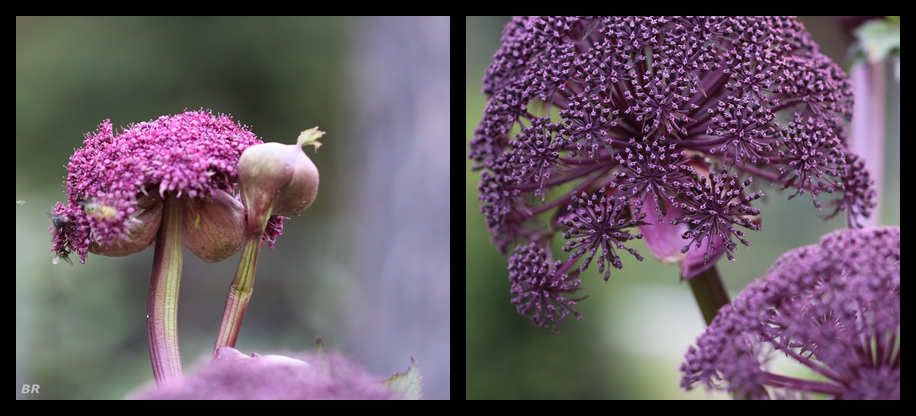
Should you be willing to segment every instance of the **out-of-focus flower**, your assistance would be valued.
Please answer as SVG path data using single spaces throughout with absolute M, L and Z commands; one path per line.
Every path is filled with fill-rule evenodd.
M 105 120 L 95 134 L 87 134 L 83 147 L 77 150 L 71 158 L 66 186 L 68 203 L 58 203 L 53 210 L 54 217 L 67 219 L 65 226 L 54 229 L 53 250 L 59 253 L 77 252 L 83 263 L 89 252 L 111 256 L 123 256 L 139 252 L 150 245 L 159 229 L 163 198 L 167 192 L 183 201 L 184 242 L 199 258 L 210 262 L 223 260 L 240 250 L 244 231 L 245 209 L 235 196 L 238 159 L 246 148 L 263 142 L 246 128 L 236 123 L 227 115 L 214 116 L 211 112 L 201 110 L 182 113 L 128 126 L 115 136 L 110 120 Z M 271 243 L 282 231 L 282 218 L 275 217 L 264 238 Z
M 153 388 L 134 397 L 140 399 L 195 400 L 206 399 L 261 399 L 298 400 L 359 399 L 364 400 L 379 399 L 416 398 L 419 394 L 417 385 L 415 395 L 410 396 L 400 389 L 392 389 L 378 377 L 369 373 L 361 366 L 338 353 L 281 355 L 258 355 L 246 356 L 234 348 L 222 347 L 208 367 L 186 377 L 183 381 L 159 389 Z M 412 369 L 417 367 L 414 361 Z
M 626 239 L 642 237 L 658 259 L 681 263 L 681 277 L 690 279 L 712 266 L 724 253 L 731 260 L 738 243 L 750 245 L 741 228 L 756 230 L 760 228 L 759 210 L 750 204 L 764 194 L 752 187 L 768 184 L 791 190 L 790 199 L 809 192 L 814 206 L 820 210 L 822 193 L 834 194 L 836 208 L 867 216 L 873 204 L 868 179 L 846 147 L 845 122 L 849 120 L 853 103 L 850 83 L 840 68 L 823 55 L 799 22 L 787 17 L 599 17 L 517 17 L 505 27 L 502 47 L 496 52 L 482 82 L 489 101 L 471 142 L 469 157 L 481 172 L 480 201 L 493 244 L 504 254 L 515 244 L 545 247 L 560 229 L 576 248 L 565 262 L 583 262 L 583 271 L 601 246 L 599 266 L 623 267 L 613 247 L 622 248 L 624 228 L 640 227 L 641 233 L 627 233 Z M 579 218 L 583 200 L 592 200 L 594 194 L 612 209 L 613 227 L 596 223 L 607 217 Z M 572 270 L 571 265 L 559 264 L 554 270 Z
M 840 399 L 900 399 L 900 393 L 900 231 L 897 227 L 839 230 L 823 237 L 819 245 L 806 246 L 788 252 L 778 259 L 764 280 L 752 283 L 729 305 L 724 306 L 709 327 L 689 349 L 682 367 L 682 387 L 689 389 L 698 384 L 728 391 L 740 398 L 809 397 L 812 392 Z M 820 380 L 807 380 L 771 372 L 766 364 L 777 355 L 788 357 L 815 372 Z

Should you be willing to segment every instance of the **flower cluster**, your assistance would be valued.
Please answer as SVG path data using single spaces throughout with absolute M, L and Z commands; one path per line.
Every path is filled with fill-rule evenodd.
M 206 400 L 221 399 L 244 400 L 381 400 L 406 398 L 403 389 L 391 388 L 356 362 L 336 352 L 323 352 L 319 354 L 299 353 L 288 355 L 261 355 L 254 353 L 250 356 L 246 356 L 234 348 L 224 347 L 218 350 L 211 361 L 207 356 L 205 367 L 172 385 L 132 393 L 129 398 L 145 400 Z M 399 376 L 404 378 L 405 374 L 396 374 L 392 378 Z M 418 394 L 410 398 L 417 398 Z
M 868 177 L 846 146 L 845 123 L 851 118 L 852 87 L 844 72 L 821 53 L 801 24 L 791 17 L 515 17 L 505 28 L 501 47 L 494 56 L 482 82 L 489 101 L 470 145 L 469 157 L 481 174 L 479 199 L 493 243 L 503 254 L 516 244 L 546 246 L 564 224 L 575 251 L 566 262 L 590 262 L 597 247 L 603 247 L 604 262 L 622 267 L 612 247 L 620 248 L 625 227 L 640 227 L 648 246 L 659 259 L 682 262 L 682 278 L 690 279 L 709 267 L 725 253 L 731 260 L 738 243 L 749 244 L 740 228 L 759 229 L 759 211 L 750 204 L 763 194 L 748 187 L 768 184 L 795 190 L 788 198 L 809 192 L 817 209 L 824 193 L 835 195 L 830 204 L 852 216 L 868 215 L 873 206 Z M 603 222 L 614 216 L 614 232 L 604 234 L 593 221 L 570 219 L 581 211 L 581 201 L 600 193 L 604 208 L 613 207 L 613 212 L 598 213 Z M 668 240 L 684 240 L 678 245 Z
M 784 254 L 768 272 L 765 281 L 757 281 L 749 286 L 729 305 L 724 306 L 710 326 L 689 349 L 682 367 L 682 387 L 689 389 L 698 384 L 726 390 L 738 397 L 757 398 L 786 397 L 804 397 L 816 393 L 844 399 L 900 399 L 900 264 L 900 230 L 896 227 L 872 229 L 847 229 L 836 231 L 823 237 L 820 244 L 798 248 Z M 770 372 L 764 365 L 776 355 L 783 355 L 809 368 L 825 381 L 806 380 Z
M 568 274 L 563 270 L 551 266 L 547 259 L 547 251 L 532 244 L 525 246 L 518 246 L 509 260 L 509 277 L 513 298 L 512 303 L 516 305 L 518 312 L 525 316 L 530 316 L 533 324 L 546 328 L 552 322 L 552 330 L 557 333 L 557 324 L 563 322 L 564 317 L 571 312 L 579 319 L 583 316 L 571 307 L 584 298 L 574 299 L 565 298 L 564 295 L 573 293 L 579 290 L 580 280 L 571 281 L 579 271 Z
M 590 196 L 583 192 L 580 197 L 574 199 L 573 204 L 569 208 L 574 211 L 569 217 L 561 222 L 570 228 L 568 232 L 562 235 L 569 240 L 564 247 L 564 251 L 575 251 L 569 258 L 574 261 L 588 253 L 587 257 L 578 271 L 584 271 L 600 248 L 603 254 L 599 259 L 599 272 L 604 273 L 605 282 L 609 279 L 611 264 L 619 270 L 623 267 L 619 257 L 616 253 L 615 248 L 627 251 L 640 261 L 644 260 L 635 249 L 625 247 L 622 242 L 642 238 L 642 234 L 632 235 L 626 230 L 636 226 L 647 224 L 640 220 L 633 220 L 626 218 L 627 210 L 622 200 L 605 195 L 606 191 L 602 189 L 597 193 Z M 605 262 L 609 269 L 605 272 Z
M 113 256 L 128 255 L 148 247 L 158 230 L 163 195 L 167 192 L 196 201 L 197 205 L 190 207 L 198 212 L 214 207 L 227 211 L 244 211 L 234 195 L 238 176 L 237 167 L 240 156 L 247 148 L 262 142 L 257 136 L 225 115 L 214 115 L 210 112 L 201 110 L 182 113 L 128 126 L 116 135 L 109 119 L 103 122 L 95 134 L 87 134 L 83 146 L 74 153 L 68 167 L 67 189 L 68 203 L 58 203 L 51 213 L 55 220 L 53 250 L 62 256 L 75 251 L 84 263 L 88 252 Z M 282 231 L 282 217 L 273 217 L 273 226 L 263 238 L 271 244 Z M 210 217 L 197 214 L 189 217 L 191 222 Z

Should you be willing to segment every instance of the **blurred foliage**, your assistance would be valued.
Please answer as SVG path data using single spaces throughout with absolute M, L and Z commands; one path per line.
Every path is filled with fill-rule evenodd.
M 896 78 L 899 82 L 900 29 L 899 16 L 888 16 L 884 19 L 870 20 L 853 30 L 857 41 L 851 46 L 850 55 L 850 65 L 862 62 L 877 63 L 892 58 L 894 65 Z

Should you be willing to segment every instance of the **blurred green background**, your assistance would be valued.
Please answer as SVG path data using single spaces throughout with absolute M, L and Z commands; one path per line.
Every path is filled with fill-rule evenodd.
M 582 275 L 583 294 L 590 297 L 576 306 L 585 316 L 580 322 L 569 316 L 558 334 L 534 326 L 511 305 L 507 277 L 507 260 L 490 245 L 483 216 L 479 212 L 476 188 L 480 175 L 470 170 L 471 162 L 466 160 L 466 399 L 647 399 L 728 398 L 721 394 L 710 395 L 701 388 L 685 393 L 679 387 L 679 369 L 688 346 L 695 341 L 705 326 L 688 286 L 678 282 L 677 266 L 661 264 L 649 255 L 643 263 L 623 255 L 625 270 L 615 270 L 606 284 L 593 266 Z M 808 196 L 787 200 L 787 195 L 771 187 L 763 187 L 768 199 L 757 206 L 763 210 L 761 231 L 749 233 L 750 247 L 738 246 L 735 262 L 722 261 L 717 265 L 732 297 L 745 285 L 763 274 L 780 254 L 795 247 L 816 243 L 823 234 L 844 226 L 845 220 L 821 221 Z M 509 17 L 467 17 L 466 22 L 466 146 L 479 120 L 486 102 L 479 83 L 490 58 L 500 45 L 500 35 Z M 887 125 L 888 146 L 886 150 L 885 185 L 880 195 L 883 201 L 881 224 L 899 224 L 899 84 L 888 74 Z M 825 53 L 841 64 L 850 38 L 841 31 L 833 17 L 800 18 Z M 640 241 L 633 246 L 643 254 L 649 251 Z
M 313 349 L 316 336 L 322 336 L 327 348 L 344 351 L 382 377 L 407 369 L 411 355 L 418 360 L 424 380 L 424 398 L 449 399 L 450 348 L 447 123 L 449 115 L 449 18 L 20 18 L 16 20 L 16 199 L 27 202 L 16 210 L 16 385 L 39 384 L 39 394 L 17 394 L 17 399 L 118 399 L 152 378 L 146 339 L 146 304 L 153 249 L 125 258 L 88 257 L 85 265 L 52 265 L 46 209 L 66 198 L 62 188 L 69 156 L 105 118 L 117 127 L 199 108 L 230 114 L 264 140 L 292 143 L 302 130 L 316 126 L 327 132 L 319 153 L 307 150 L 322 174 L 317 201 L 302 216 L 288 220 L 274 250 L 262 249 L 254 293 L 236 346 L 245 353 Z M 179 333 L 185 371 L 211 350 L 239 255 L 217 264 L 205 264 L 185 250 L 179 312 Z

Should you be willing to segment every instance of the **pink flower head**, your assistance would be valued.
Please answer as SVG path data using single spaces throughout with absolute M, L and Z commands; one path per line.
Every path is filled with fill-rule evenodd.
M 127 126 L 116 136 L 109 120 L 103 122 L 95 134 L 87 134 L 82 148 L 78 149 L 70 159 L 66 186 L 68 203 L 58 203 L 53 211 L 59 227 L 54 228 L 53 250 L 59 253 L 77 252 L 84 264 L 88 252 L 112 256 L 122 256 L 141 251 L 151 243 L 159 227 L 162 198 L 168 193 L 191 202 L 186 205 L 185 244 L 204 260 L 217 261 L 230 255 L 231 246 L 240 247 L 241 239 L 226 235 L 241 234 L 243 229 L 235 230 L 235 222 L 244 220 L 244 209 L 235 196 L 238 160 L 246 148 L 263 142 L 246 127 L 234 122 L 230 116 L 202 111 L 189 111 Z M 209 252 L 195 241 L 227 239 L 218 254 Z M 282 218 L 275 217 L 264 238 L 271 243 L 282 231 Z M 201 227 L 201 220 L 222 223 L 225 228 Z M 209 231 L 215 234 L 195 239 L 194 232 Z
M 824 236 L 819 244 L 794 249 L 781 256 L 767 274 L 765 281 L 758 280 L 750 285 L 729 305 L 723 306 L 711 324 L 688 351 L 682 368 L 682 387 L 690 389 L 697 385 L 724 390 L 743 398 L 805 397 L 815 393 L 843 399 L 900 399 L 900 228 L 894 227 L 869 229 L 843 229 Z M 810 380 L 776 373 L 768 363 L 777 356 L 783 356 L 811 369 L 822 380 Z
M 299 353 L 291 356 L 283 355 L 245 355 L 233 348 L 221 347 L 209 366 L 172 385 L 140 393 L 135 398 L 149 400 L 198 400 L 207 399 L 266 400 L 331 400 L 335 399 L 368 400 L 401 399 L 405 397 L 398 390 L 387 387 L 381 380 L 364 369 L 361 365 L 338 353 L 332 352 L 321 354 Z

